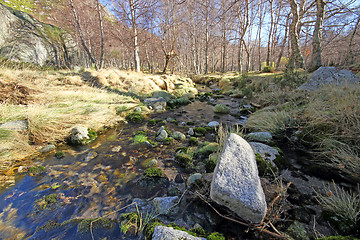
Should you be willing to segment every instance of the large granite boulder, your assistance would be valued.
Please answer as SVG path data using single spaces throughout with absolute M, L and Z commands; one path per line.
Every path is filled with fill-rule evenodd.
M 43 23 L 37 20 L 28 14 L 8 7 L 0 3 L 0 55 L 5 57 L 13 61 L 28 62 L 34 63 L 42 66 L 49 64 L 60 66 L 65 66 L 69 67 L 73 64 L 79 49 L 76 44 L 71 35 L 59 28 L 52 25 Z
M 260 223 L 264 219 L 267 209 L 264 192 L 261 185 L 255 158 L 255 155 L 251 147 L 244 139 L 237 135 L 232 133 L 228 138 L 226 142 L 220 159 L 215 169 L 211 186 L 210 196 L 213 201 L 228 208 L 234 212 L 240 217 L 245 220 L 252 223 Z
M 206 240 L 206 238 L 195 237 L 191 235 L 184 231 L 178 230 L 176 230 L 171 227 L 168 227 L 159 225 L 154 228 L 154 232 L 152 236 L 152 239 L 155 240 L 185 240 L 183 239 L 190 240 Z
M 349 85 L 360 84 L 360 77 L 359 77 L 351 72 L 351 71 L 343 69 L 344 70 L 340 70 L 335 67 L 321 67 L 315 71 L 312 75 L 308 82 L 305 83 L 298 88 L 298 89 L 303 90 L 309 90 L 309 91 L 318 89 L 326 85 L 345 85 L 343 86 Z

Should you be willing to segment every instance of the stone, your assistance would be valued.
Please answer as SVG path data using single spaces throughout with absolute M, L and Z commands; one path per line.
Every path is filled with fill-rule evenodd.
M 216 121 L 213 121 L 208 123 L 208 127 L 215 128 L 220 126 L 220 123 Z
M 294 221 L 289 227 L 286 231 L 290 236 L 297 240 L 310 240 L 309 235 L 303 224 L 297 221 Z
M 140 165 L 145 168 L 154 167 L 156 167 L 158 165 L 158 161 L 155 159 L 147 159 L 143 161 L 143 163 L 142 161 Z
M 255 132 L 253 133 L 249 133 L 247 136 L 253 141 L 261 142 L 263 143 L 267 143 L 271 141 L 272 141 L 272 137 L 271 133 L 267 132 Z
M 55 26 L 41 22 L 37 20 L 29 14 L 7 7 L 0 3 L 0 55 L 6 57 L 12 61 L 23 62 L 31 62 L 43 66 L 50 63 L 57 65 L 61 65 L 65 64 L 69 66 L 70 62 L 76 62 L 77 55 L 80 50 L 70 34 L 63 30 Z M 64 63 L 59 61 L 59 56 L 63 56 Z
M 228 208 L 237 214 L 241 218 L 252 223 L 258 223 L 262 222 L 265 216 L 267 209 L 264 192 L 261 185 L 255 158 L 255 155 L 250 145 L 241 137 L 233 133 L 231 133 L 226 141 L 223 151 L 214 172 L 213 178 L 210 191 L 210 196 L 213 201 Z
M 255 154 L 258 153 L 259 153 L 264 160 L 270 161 L 271 164 L 275 167 L 276 167 L 275 163 L 273 162 L 280 154 L 278 150 L 272 147 L 262 143 L 254 142 L 249 142 L 249 144 L 252 148 Z
M 155 139 L 160 142 L 164 141 L 167 137 L 168 139 L 168 135 L 167 131 L 166 131 L 164 126 L 161 126 L 161 127 L 158 132 L 157 131 L 156 137 Z
M 51 144 L 45 146 L 40 150 L 39 151 L 39 152 L 44 153 L 50 152 L 54 150 L 55 149 L 55 145 Z
M 157 197 L 153 199 L 153 203 L 155 207 L 157 213 L 161 215 L 166 215 L 173 214 L 179 211 L 179 207 L 175 205 L 177 205 L 179 201 L 179 197 L 178 196 L 175 196 L 171 197 Z
M 87 127 L 83 127 L 79 126 L 73 128 L 69 139 L 72 144 L 80 144 L 80 145 L 90 140 L 90 137 L 88 136 L 89 132 Z
M 298 88 L 300 90 L 306 90 L 310 91 L 315 90 L 327 85 L 341 85 L 345 86 L 352 85 L 359 85 L 360 83 L 360 77 L 359 77 L 351 72 L 351 71 L 343 69 L 344 70 L 340 70 L 335 67 L 320 67 L 313 73 L 309 80 Z
M 196 173 L 191 175 L 188 177 L 187 184 L 188 188 L 189 187 L 197 181 L 195 180 L 198 180 L 202 178 L 202 174 L 198 173 Z
M 167 104 L 166 100 L 162 97 L 158 97 L 160 98 L 148 98 L 144 100 L 144 102 L 148 107 L 152 107 L 155 111 L 160 112 L 165 111 Z
M 17 121 L 12 121 L 6 122 L 0 125 L 0 128 L 8 130 L 19 131 L 26 131 L 28 128 L 28 121 L 26 120 L 19 120 Z
M 18 173 L 26 173 L 30 167 L 31 166 L 19 166 L 18 169 Z
M 187 133 L 191 136 L 194 136 L 195 134 L 194 129 L 192 128 L 190 128 Z
M 206 238 L 195 237 L 191 235 L 184 231 L 178 230 L 173 229 L 172 227 L 168 227 L 160 225 L 159 225 L 154 228 L 154 232 L 152 236 L 152 240 L 185 240 L 183 239 L 190 240 L 206 240 Z
M 182 133 L 178 131 L 176 131 L 172 133 L 171 136 L 173 138 L 176 140 L 181 141 L 185 140 L 186 138 L 185 134 Z

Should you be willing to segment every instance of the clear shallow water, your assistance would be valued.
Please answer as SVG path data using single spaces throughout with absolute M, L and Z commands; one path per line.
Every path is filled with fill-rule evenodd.
M 56 150 L 65 152 L 65 157 L 60 159 L 55 158 L 53 153 L 36 160 L 41 165 L 45 167 L 45 172 L 37 176 L 17 175 L 16 185 L 0 192 L 0 239 L 88 239 L 92 238 L 89 226 L 79 223 L 84 219 L 103 217 L 112 219 L 116 219 L 125 211 L 124 207 L 128 206 L 133 200 L 131 193 L 132 182 L 141 177 L 144 169 L 140 164 L 145 160 L 155 158 L 170 180 L 174 180 L 175 176 L 182 170 L 173 162 L 175 149 L 187 143 L 174 141 L 171 145 L 159 145 L 155 148 L 143 145 L 134 145 L 131 139 L 138 130 L 147 129 L 149 139 L 155 142 L 155 135 L 160 126 L 148 127 L 144 124 L 124 125 L 108 132 L 100 137 L 90 145 L 76 148 L 67 146 L 63 146 Z M 194 122 L 195 126 L 203 125 L 215 120 L 228 124 L 234 124 L 241 120 L 229 115 L 216 115 L 213 111 L 213 107 L 205 102 L 196 101 L 173 111 L 151 116 L 155 118 L 165 119 L 172 116 L 179 122 Z M 107 227 L 92 227 L 94 239 L 107 237 L 107 239 L 123 239 L 117 220 L 107 223 Z M 172 123 L 166 123 L 167 128 L 171 131 L 180 131 L 186 133 L 186 127 Z M 228 100 L 229 105 L 234 108 L 238 106 L 236 102 Z M 214 140 L 213 136 L 205 136 L 203 140 Z M 124 239 L 130 239 L 135 237 L 128 234 Z M 81 231 L 80 226 L 85 226 L 85 231 Z M 226 103 L 225 99 L 220 103 Z

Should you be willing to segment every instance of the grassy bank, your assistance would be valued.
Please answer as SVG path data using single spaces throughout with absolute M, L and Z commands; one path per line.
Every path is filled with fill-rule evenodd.
M 27 131 L 15 131 L 0 127 L 0 157 L 1 161 L 0 174 L 7 174 L 25 158 L 32 158 L 37 155 L 42 147 L 47 144 L 56 144 L 64 142 L 74 126 L 85 126 L 97 131 L 116 125 L 119 121 L 124 120 L 126 114 L 140 105 L 145 113 L 149 110 L 138 99 L 155 91 L 164 90 L 176 93 L 176 86 L 179 82 L 186 87 L 191 86 L 191 81 L 174 76 L 158 75 L 150 75 L 109 69 L 98 71 L 89 70 L 80 72 L 70 71 L 17 70 L 5 68 L 0 68 L 0 124 L 13 121 L 24 120 L 28 123 Z

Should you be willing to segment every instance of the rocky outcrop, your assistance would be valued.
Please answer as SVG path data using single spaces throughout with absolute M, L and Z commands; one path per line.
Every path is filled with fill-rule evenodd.
M 28 14 L 8 7 L 0 3 L 0 56 L 9 59 L 13 61 L 28 62 L 34 63 L 43 66 L 47 64 L 70 67 L 74 62 L 78 49 L 70 34 L 55 26 L 43 23 L 37 20 Z
M 206 240 L 205 238 L 195 237 L 191 235 L 186 232 L 178 230 L 176 230 L 171 227 L 168 227 L 159 225 L 154 228 L 154 234 L 153 232 L 152 239 L 155 240 L 184 240 L 182 239 L 191 240 Z
M 298 89 L 303 90 L 315 90 L 327 85 L 342 85 L 346 86 L 349 85 L 360 84 L 360 77 L 359 77 L 351 72 L 351 71 L 343 69 L 344 70 L 339 70 L 335 67 L 321 67 L 315 71 L 312 75 L 308 82 L 305 83 L 298 88 Z
M 69 137 L 69 142 L 74 145 L 84 145 L 89 143 L 94 140 L 97 136 L 96 132 L 93 131 L 88 129 L 87 127 L 83 127 L 79 126 L 73 128 L 70 136 Z
M 255 155 L 251 147 L 244 139 L 237 135 L 232 133 L 228 138 L 225 144 L 223 152 L 215 169 L 211 186 L 210 195 L 211 199 L 221 205 L 225 206 L 234 212 L 240 217 L 245 220 L 252 223 L 260 223 L 264 218 L 267 210 L 264 192 L 261 185 L 255 158 Z

